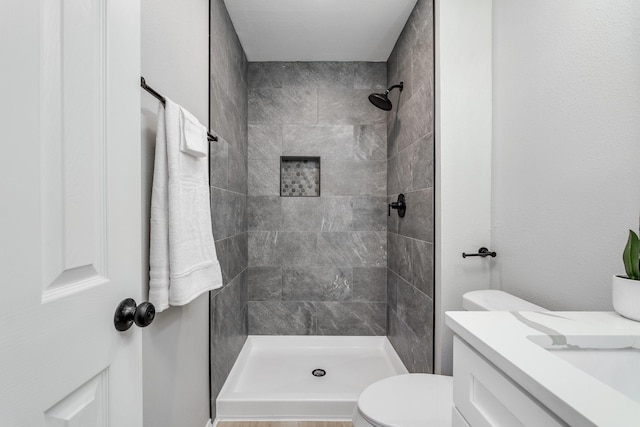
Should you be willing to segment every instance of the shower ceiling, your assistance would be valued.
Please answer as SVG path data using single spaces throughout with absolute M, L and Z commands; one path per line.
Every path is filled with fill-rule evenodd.
M 253 62 L 272 61 L 363 61 L 386 62 L 417 0 L 224 0 L 235 28 L 249 61 Z M 216 28 L 211 31 L 215 34 Z

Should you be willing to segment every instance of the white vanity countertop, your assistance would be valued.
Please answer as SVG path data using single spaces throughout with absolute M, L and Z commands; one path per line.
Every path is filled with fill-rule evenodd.
M 589 352 L 598 359 L 598 352 L 592 348 L 613 347 L 627 348 L 627 352 L 638 352 L 631 355 L 634 361 L 640 354 L 640 350 L 629 349 L 630 345 L 634 348 L 640 348 L 640 323 L 625 319 L 614 312 L 446 312 L 446 323 L 455 333 L 473 347 L 570 426 L 624 427 L 640 426 L 640 403 L 592 376 L 546 349 L 542 345 L 558 349 L 564 348 L 571 352 Z M 614 371 L 619 368 L 623 383 L 628 380 L 628 386 L 636 396 L 640 395 L 640 381 L 634 381 L 631 377 L 640 378 L 640 373 L 613 362 L 616 367 L 608 367 Z M 602 365 L 610 362 L 603 354 Z

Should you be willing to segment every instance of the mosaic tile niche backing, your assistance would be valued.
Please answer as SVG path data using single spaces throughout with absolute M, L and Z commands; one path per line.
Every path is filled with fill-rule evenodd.
M 280 195 L 286 197 L 320 197 L 320 157 L 281 157 L 280 186 Z

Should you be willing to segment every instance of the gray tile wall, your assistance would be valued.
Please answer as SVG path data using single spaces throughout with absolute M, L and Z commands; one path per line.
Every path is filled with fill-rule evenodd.
M 434 201 L 433 197 L 434 165 L 433 38 L 433 0 L 418 0 L 416 5 L 387 63 L 388 86 L 404 81 L 404 92 L 394 90 L 390 96 L 395 108 L 387 116 L 388 145 L 387 150 L 387 174 L 388 202 L 395 201 L 399 193 L 405 194 L 408 207 L 406 216 L 401 219 L 395 214 L 388 218 L 388 298 L 387 329 L 388 337 L 410 372 L 433 372 L 434 249 Z
M 372 92 L 380 92 L 386 87 L 386 63 L 322 62 L 270 63 L 249 63 L 248 152 L 248 332 L 254 334 L 384 335 L 386 331 L 387 230 L 386 213 L 387 185 L 386 114 L 369 103 L 366 97 Z M 279 158 L 283 156 L 321 156 L 321 196 L 314 198 L 279 197 Z
M 224 284 L 222 288 L 211 293 L 211 390 L 213 419 L 216 413 L 215 400 L 234 363 L 247 335 L 247 275 L 248 253 L 247 218 L 247 77 L 248 63 L 224 4 L 223 0 L 211 0 L 210 72 L 210 127 L 219 137 L 219 141 L 211 143 L 211 163 L 210 168 L 212 223 L 217 253 L 223 271 Z

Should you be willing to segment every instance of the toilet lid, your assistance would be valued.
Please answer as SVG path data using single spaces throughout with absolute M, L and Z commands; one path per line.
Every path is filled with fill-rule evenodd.
M 362 392 L 358 400 L 358 410 L 361 416 L 373 425 L 380 427 L 451 427 L 452 409 L 452 377 L 428 374 L 405 374 L 384 379 L 369 386 Z

